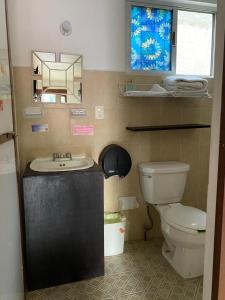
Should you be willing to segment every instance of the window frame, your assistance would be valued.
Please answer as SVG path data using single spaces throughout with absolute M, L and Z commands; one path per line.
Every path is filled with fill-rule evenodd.
M 212 33 L 212 43 L 211 60 L 211 64 L 210 75 L 199 75 L 205 78 L 214 78 L 214 67 L 215 47 L 216 25 L 216 5 L 212 4 L 208 4 L 203 2 L 200 4 L 187 4 L 185 0 L 181 3 L 176 0 L 173 3 L 169 1 L 158 0 L 144 0 L 140 1 L 136 0 L 126 0 L 126 14 L 127 12 L 126 21 L 126 34 L 127 38 L 126 47 L 126 70 L 128 74 L 133 75 L 145 75 L 149 76 L 152 75 L 159 76 L 178 75 L 182 74 L 176 74 L 177 43 L 177 28 L 178 12 L 179 10 L 186 11 L 212 14 L 213 18 Z M 172 10 L 173 12 L 172 33 L 175 37 L 175 41 L 172 40 L 171 53 L 171 71 L 144 70 L 131 70 L 131 32 L 130 28 L 131 18 L 131 6 L 149 7 L 163 9 Z

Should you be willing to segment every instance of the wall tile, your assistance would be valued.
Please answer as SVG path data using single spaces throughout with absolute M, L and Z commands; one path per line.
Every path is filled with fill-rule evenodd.
M 119 84 L 128 78 L 140 83 L 161 82 L 161 77 L 132 76 L 119 72 L 84 71 L 83 82 L 83 101 L 81 105 L 75 105 L 75 107 L 82 107 L 87 109 L 87 116 L 83 118 L 71 118 L 69 108 L 60 108 L 60 106 L 44 106 L 44 118 L 36 120 L 24 119 L 22 114 L 25 107 L 35 105 L 32 100 L 31 68 L 17 67 L 14 71 L 17 119 L 19 139 L 19 147 L 22 172 L 28 162 L 38 156 L 52 155 L 53 152 L 65 152 L 70 151 L 75 154 L 86 153 L 92 156 L 97 162 L 100 153 L 104 147 L 110 143 L 117 143 L 126 148 L 132 158 L 133 165 L 131 171 L 127 177 L 123 179 L 116 177 L 105 179 L 105 211 L 118 211 L 118 197 L 123 196 L 136 196 L 140 204 L 139 209 L 124 212 L 128 219 L 128 239 L 133 240 L 143 239 L 144 231 L 144 225 L 149 224 L 146 208 L 141 192 L 139 183 L 138 164 L 143 161 L 179 160 L 189 163 L 191 167 L 182 203 L 205 209 L 207 193 L 210 129 L 155 132 L 132 133 L 126 130 L 126 126 L 139 125 L 158 125 L 178 123 L 205 122 L 211 122 L 211 100 L 177 99 L 167 98 L 148 99 L 136 98 L 132 99 L 121 97 L 119 91 Z M 70 129 L 73 124 L 86 125 L 94 124 L 95 130 L 94 136 L 73 136 Z M 151 210 L 155 226 L 148 236 L 161 236 L 160 219 L 156 211 L 152 206 Z M 36 123 L 49 123 L 49 133 L 31 133 L 31 125 Z M 105 111 L 105 120 L 95 120 L 94 109 L 96 105 L 104 105 Z

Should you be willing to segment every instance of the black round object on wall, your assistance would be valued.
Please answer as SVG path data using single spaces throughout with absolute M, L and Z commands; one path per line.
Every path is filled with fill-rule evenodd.
M 125 177 L 129 172 L 131 168 L 132 164 L 131 158 L 128 152 L 123 148 L 122 147 L 115 144 L 111 144 L 104 148 L 99 157 L 99 164 L 102 168 L 106 178 L 117 175 L 120 177 Z

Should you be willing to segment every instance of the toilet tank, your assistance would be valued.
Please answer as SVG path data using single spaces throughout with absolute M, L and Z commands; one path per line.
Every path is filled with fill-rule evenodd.
M 187 174 L 190 169 L 189 165 L 185 163 L 176 161 L 167 161 L 165 162 L 155 162 L 141 163 L 139 164 L 140 182 L 142 193 L 146 202 L 153 204 L 164 204 L 180 202 L 182 198 L 186 184 Z

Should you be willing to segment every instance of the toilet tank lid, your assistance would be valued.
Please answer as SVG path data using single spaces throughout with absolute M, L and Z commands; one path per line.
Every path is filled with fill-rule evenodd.
M 168 208 L 165 212 L 164 217 L 165 221 L 169 224 L 175 224 L 185 228 L 192 229 L 198 231 L 202 231 L 206 230 L 206 213 L 203 211 L 199 209 L 192 207 L 181 205 L 175 205 L 177 206 L 172 206 Z
M 172 173 L 187 172 L 190 170 L 190 166 L 187 164 L 182 162 L 176 161 L 165 161 L 163 162 L 151 162 L 141 163 L 138 165 L 140 172 L 147 173 L 147 174 L 166 173 Z

